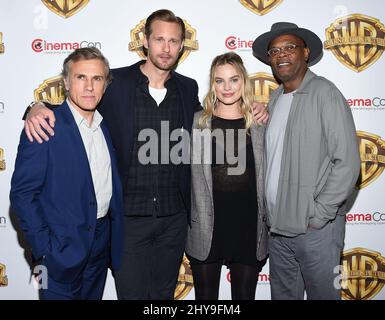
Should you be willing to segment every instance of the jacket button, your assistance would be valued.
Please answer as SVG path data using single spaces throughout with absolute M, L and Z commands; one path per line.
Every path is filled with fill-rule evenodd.
M 89 205 L 92 206 L 96 205 L 96 202 L 95 201 L 91 201 L 90 200 Z
M 90 224 L 87 228 L 87 231 L 91 231 L 92 230 L 92 226 Z

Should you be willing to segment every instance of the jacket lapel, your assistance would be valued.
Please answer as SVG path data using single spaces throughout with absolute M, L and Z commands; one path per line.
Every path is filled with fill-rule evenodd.
M 176 72 L 172 71 L 171 72 L 171 76 L 174 77 L 178 92 L 183 114 L 183 128 L 190 132 L 192 126 L 193 114 L 194 110 L 189 110 L 189 107 L 191 107 L 191 101 L 189 104 L 186 100 L 186 99 L 190 99 L 191 94 L 188 92 L 186 92 L 186 89 L 178 78 L 178 74 Z
M 63 111 L 63 117 L 65 122 L 69 128 L 68 132 L 74 149 L 76 150 L 74 154 L 78 159 L 79 165 L 82 170 L 81 171 L 85 174 L 93 193 L 95 194 L 91 172 L 87 155 L 81 135 L 79 129 L 73 116 L 69 108 L 70 108 L 65 101 L 65 107 Z
M 202 115 L 202 111 L 198 111 L 200 112 L 195 112 L 194 116 L 192 132 L 192 148 L 191 153 L 192 165 L 195 169 L 199 167 L 202 168 L 204 180 L 202 179 L 201 183 L 206 183 L 212 201 L 212 196 L 213 192 L 212 187 L 212 173 L 211 168 L 212 156 L 212 152 L 211 148 L 212 144 L 211 135 L 210 136 L 210 140 L 209 147 L 210 145 L 210 150 L 206 150 L 204 141 L 195 141 L 199 137 L 195 137 L 196 132 L 197 133 L 202 131 L 198 126 L 198 122 L 201 115 Z M 206 155 L 208 151 L 210 156 L 208 160 L 209 163 L 205 163 L 205 153 Z M 208 119 L 209 129 L 211 126 L 211 118 Z M 197 152 L 199 150 L 200 154 Z
M 210 163 L 204 163 L 204 155 L 207 150 L 205 150 L 205 145 L 203 142 L 201 145 L 201 152 L 202 158 L 201 158 L 203 170 L 207 186 L 208 186 L 210 197 L 211 195 L 211 199 L 213 202 L 213 193 L 212 184 L 213 186 L 212 177 L 211 163 L 212 161 L 212 139 L 210 136 L 210 150 L 208 150 L 210 154 Z M 211 127 L 211 116 L 208 120 L 208 125 L 210 129 Z
M 112 197 L 111 201 L 114 201 L 114 199 L 118 199 L 118 202 L 122 193 L 122 188 L 120 180 L 119 173 L 117 165 L 117 160 L 113 145 L 112 144 L 112 140 L 106 125 L 105 121 L 103 120 L 100 125 L 104 135 L 106 143 L 107 144 L 110 157 L 112 176 L 112 182 L 113 188 Z M 115 215 L 115 212 L 112 212 L 113 216 Z M 111 203 L 110 206 L 111 208 Z
M 258 174 L 260 167 L 263 162 L 263 128 L 258 128 L 256 124 L 254 122 L 250 128 L 250 131 L 252 143 L 253 152 L 255 165 L 255 170 L 256 174 Z
M 109 154 L 111 159 L 111 165 L 115 164 L 116 162 L 116 158 L 110 135 L 105 123 L 105 121 L 103 120 L 100 125 L 101 129 L 102 129 L 105 140 L 108 147 Z M 115 169 L 117 168 L 112 168 Z

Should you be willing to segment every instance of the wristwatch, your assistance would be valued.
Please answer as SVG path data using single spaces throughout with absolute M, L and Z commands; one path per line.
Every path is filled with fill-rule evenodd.
M 32 108 L 36 103 L 39 103 L 35 101 L 34 101 L 30 103 L 27 107 L 23 115 L 22 120 L 26 121 L 25 120 L 28 114 Z

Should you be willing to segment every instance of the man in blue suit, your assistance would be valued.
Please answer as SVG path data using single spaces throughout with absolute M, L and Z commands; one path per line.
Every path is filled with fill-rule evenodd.
M 11 205 L 18 217 L 21 227 L 32 250 L 33 258 L 46 267 L 48 275 L 48 287 L 41 290 L 41 298 L 46 299 L 101 299 L 109 264 L 116 270 L 120 264 L 122 248 L 122 191 L 115 157 L 110 136 L 102 117 L 96 109 L 111 78 L 108 61 L 97 48 L 82 48 L 76 50 L 65 59 L 62 73 L 67 94 L 67 100 L 54 110 L 56 120 L 55 135 L 47 144 L 30 143 L 24 131 L 21 136 L 11 187 Z

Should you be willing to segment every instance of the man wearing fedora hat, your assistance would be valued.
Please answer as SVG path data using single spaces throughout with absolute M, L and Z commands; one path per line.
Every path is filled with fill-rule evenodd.
M 359 174 L 360 161 L 355 128 L 351 112 L 344 97 L 333 83 L 309 70 L 308 66 L 316 63 L 322 58 L 322 42 L 316 34 L 295 24 L 286 22 L 279 22 L 272 25 L 271 30 L 259 36 L 253 43 L 253 55 L 264 63 L 270 65 L 275 76 L 280 83 L 280 87 L 271 94 L 269 106 L 270 117 L 266 133 L 266 201 L 268 209 L 268 225 L 270 229 L 269 247 L 270 261 L 270 278 L 272 299 L 304 299 L 305 290 L 308 299 L 340 299 L 340 288 L 337 279 L 341 253 L 344 245 L 346 201 L 353 189 Z

